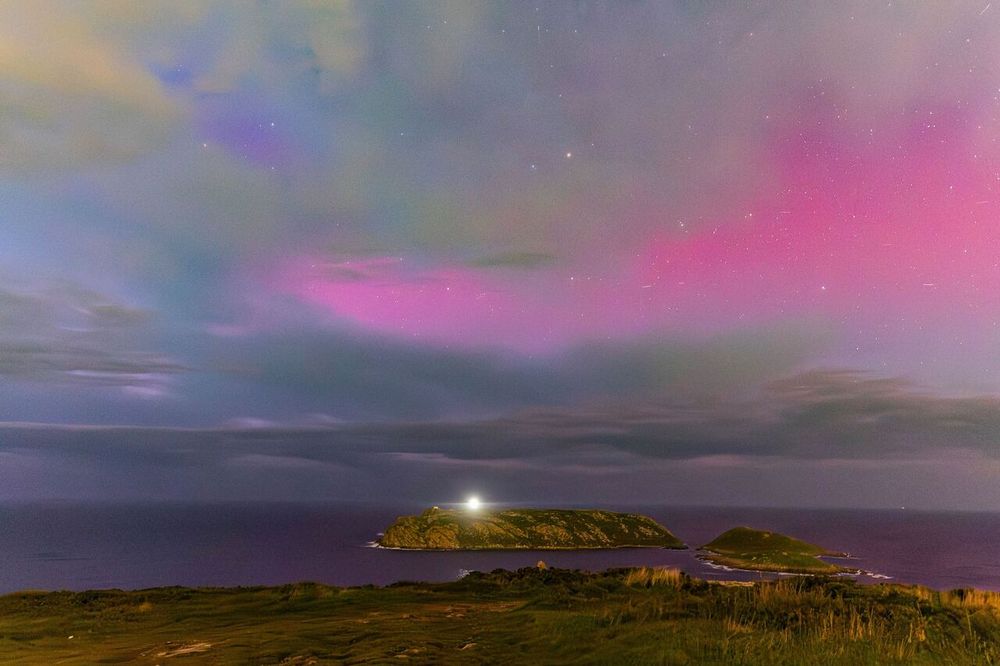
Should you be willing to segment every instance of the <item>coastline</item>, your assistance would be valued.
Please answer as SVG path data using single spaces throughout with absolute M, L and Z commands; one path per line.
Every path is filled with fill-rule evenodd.
M 784 571 L 757 569 L 750 569 L 730 566 L 713 562 L 700 556 L 695 556 L 699 561 L 712 569 L 730 572 L 738 572 L 750 574 L 764 574 L 777 576 L 826 577 L 845 577 L 854 579 L 867 577 L 878 580 L 893 580 L 892 576 L 862 569 L 857 569 L 853 571 L 841 571 L 824 574 L 820 573 Z
M 412 553 L 421 552 L 435 553 L 506 552 L 559 552 L 615 550 L 654 550 L 658 549 L 678 551 L 691 550 L 690 547 L 680 548 L 666 548 L 658 546 L 623 546 L 603 548 L 543 548 L 467 549 L 439 549 L 390 547 L 384 546 L 374 540 L 365 543 L 363 547 L 380 550 Z M 735 567 L 714 562 L 699 554 L 694 554 L 695 560 L 716 571 L 735 572 L 750 574 L 767 574 L 777 576 L 801 576 L 863 578 L 870 578 L 874 580 L 895 580 L 892 576 L 862 569 L 849 570 L 826 573 L 753 569 Z M 861 559 L 845 553 L 844 554 L 820 556 L 835 559 Z

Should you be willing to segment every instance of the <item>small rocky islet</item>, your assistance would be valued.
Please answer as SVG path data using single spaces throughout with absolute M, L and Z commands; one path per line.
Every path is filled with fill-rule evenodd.
M 730 568 L 769 572 L 829 575 L 845 573 L 860 573 L 855 569 L 850 569 L 824 561 L 820 557 L 845 558 L 848 554 L 828 550 L 820 546 L 778 533 L 746 527 L 736 527 L 725 532 L 700 548 L 700 558 L 708 562 Z

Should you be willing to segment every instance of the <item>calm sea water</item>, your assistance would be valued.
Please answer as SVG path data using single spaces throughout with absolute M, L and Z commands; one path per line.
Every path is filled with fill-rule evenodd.
M 693 552 L 647 549 L 571 552 L 404 552 L 371 548 L 367 545 L 397 514 L 418 512 L 423 507 L 328 504 L 95 505 L 53 504 L 0 505 L 0 593 L 29 589 L 141 588 L 170 585 L 207 586 L 266 585 L 308 580 L 338 585 L 385 584 L 401 580 L 444 581 L 459 578 L 464 571 L 532 566 L 540 559 L 553 566 L 593 570 L 632 565 L 672 565 L 704 579 L 757 579 L 759 574 L 715 570 L 696 559 Z M 729 527 L 745 525 L 787 533 L 857 557 L 852 563 L 900 582 L 919 583 L 942 589 L 969 586 L 1000 591 L 1000 514 L 895 511 L 818 510 L 623 506 L 602 508 L 639 511 L 659 520 L 689 545 L 701 545 Z

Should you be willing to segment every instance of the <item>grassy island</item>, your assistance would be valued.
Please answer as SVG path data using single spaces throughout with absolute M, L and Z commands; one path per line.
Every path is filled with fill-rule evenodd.
M 589 549 L 639 547 L 685 548 L 684 544 L 668 530 L 650 518 L 637 514 L 621 513 L 599 510 L 509 509 L 500 511 L 460 509 L 441 509 L 434 507 L 418 515 L 401 517 L 388 527 L 378 542 L 381 546 L 390 548 L 436 550 Z
M 733 568 L 774 572 L 814 574 L 833 574 L 857 570 L 844 568 L 821 560 L 819 556 L 842 557 L 846 554 L 829 551 L 819 546 L 777 533 L 744 527 L 737 527 L 722 534 L 701 548 L 703 560 Z
M 339 588 L 307 583 L 267 588 L 163 588 L 137 591 L 25 592 L 0 596 L 0 663 L 30 666 L 56 664 L 328 664 L 397 663 L 437 664 L 786 664 L 799 666 L 877 664 L 1000 664 L 1000 593 L 961 590 L 942 592 L 902 585 L 860 585 L 849 580 L 807 577 L 752 583 L 712 583 L 690 578 L 673 569 L 626 569 L 596 573 L 534 568 L 473 574 L 448 584 L 401 583 L 387 587 Z

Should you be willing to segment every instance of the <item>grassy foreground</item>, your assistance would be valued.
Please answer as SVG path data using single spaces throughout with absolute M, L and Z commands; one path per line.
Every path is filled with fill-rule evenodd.
M 551 549 L 584 549 L 642 547 L 685 548 L 684 544 L 665 528 L 652 519 L 643 515 L 598 510 L 536 509 L 509 509 L 500 511 L 457 509 L 441 509 L 434 507 L 418 515 L 398 517 L 378 541 L 384 547 L 411 549 L 466 550 Z
M 199 664 L 452 663 L 880 664 L 902 662 L 924 664 L 1000 664 L 1000 593 L 972 591 L 937 592 L 919 587 L 891 585 L 863 586 L 847 581 L 805 577 L 750 584 L 720 584 L 691 579 L 675 570 L 642 568 L 590 574 L 563 570 L 524 569 L 516 572 L 475 573 L 451 584 L 399 584 L 384 588 L 337 588 L 307 583 L 269 588 L 198 589 L 166 588 L 139 591 L 29 592 L 0 596 L 0 664 L 183 663 Z
M 829 551 L 820 546 L 778 533 L 744 527 L 739 527 L 729 530 L 701 548 L 705 560 L 734 568 L 764 571 L 816 574 L 835 574 L 848 569 L 820 560 L 819 556 L 843 556 L 844 554 Z
M 306 583 L 279 587 L 215 589 L 163 588 L 130 592 L 25 592 L 0 597 L 0 663 L 37 664 L 162 663 L 259 664 L 381 663 L 465 663 L 878 664 L 899 662 L 927 664 L 1000 664 L 1000 593 L 972 591 L 935 592 L 925 588 L 894 585 L 863 586 L 847 581 L 805 577 L 750 584 L 718 584 L 691 579 L 675 570 L 633 569 L 590 574 L 563 570 L 524 569 L 514 572 L 475 573 L 451 584 L 397 584 L 386 588 L 338 588 Z

